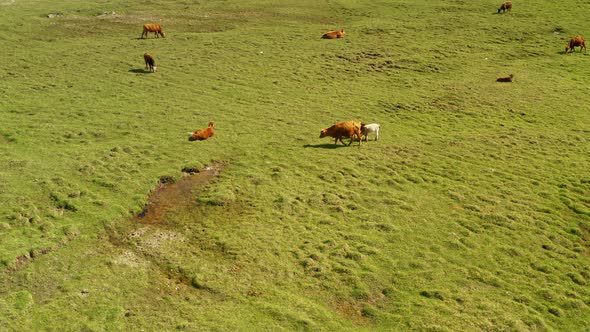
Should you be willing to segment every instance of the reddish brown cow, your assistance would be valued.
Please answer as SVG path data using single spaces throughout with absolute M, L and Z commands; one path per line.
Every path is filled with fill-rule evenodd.
M 513 76 L 514 78 L 513 74 L 511 74 L 507 77 L 500 77 L 495 80 L 498 82 L 513 82 Z
M 196 131 L 189 137 L 189 141 L 202 140 L 204 140 L 214 135 L 214 122 L 209 122 L 208 127 L 203 129 L 200 129 Z
M 144 54 L 144 59 L 146 67 L 146 70 L 148 70 L 155 73 L 157 69 L 154 58 L 149 54 L 147 53 Z
M 149 32 L 154 32 L 157 38 L 158 38 L 160 34 L 163 38 L 165 38 L 165 34 L 162 28 L 159 24 L 144 24 L 142 33 L 141 38 L 144 38 L 144 34 L 147 39 L 147 37 Z
M 335 138 L 335 145 L 339 140 L 342 144 L 346 144 L 342 141 L 342 137 L 350 137 L 350 141 L 348 145 L 351 145 L 355 134 L 359 140 L 359 146 L 361 143 L 361 133 L 360 129 L 361 125 L 360 122 L 354 121 L 344 121 L 336 124 L 328 128 L 322 130 L 320 134 L 320 139 L 327 136 Z
M 341 38 L 343 37 L 345 33 L 344 29 L 342 29 L 338 31 L 329 31 L 323 34 L 322 39 L 334 39 Z
M 498 10 L 498 12 L 499 14 L 502 10 L 505 14 L 506 12 L 507 11 L 511 11 L 512 6 L 512 2 L 503 2 Z
M 575 36 L 570 39 L 570 40 L 568 44 L 565 49 L 565 53 L 568 53 L 571 49 L 571 52 L 574 52 L 574 47 L 578 46 L 580 47 L 580 51 L 581 53 L 583 48 L 585 53 L 586 51 L 586 47 L 585 38 L 581 36 Z

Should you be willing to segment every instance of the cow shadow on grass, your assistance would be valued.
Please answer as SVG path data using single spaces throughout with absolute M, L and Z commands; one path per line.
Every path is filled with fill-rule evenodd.
M 147 74 L 151 73 L 150 71 L 143 69 L 133 69 L 129 70 L 129 72 L 139 74 Z
M 567 55 L 580 53 L 580 55 L 584 56 L 588 55 L 584 52 L 585 53 L 579 52 L 569 52 L 567 53 L 563 50 L 555 53 L 558 53 L 556 54 Z
M 314 144 L 316 145 L 306 144 L 302 146 L 305 148 L 314 148 L 333 149 L 347 147 L 349 146 L 347 145 L 343 145 L 339 144 L 337 145 L 335 144 L 325 143 L 323 144 Z

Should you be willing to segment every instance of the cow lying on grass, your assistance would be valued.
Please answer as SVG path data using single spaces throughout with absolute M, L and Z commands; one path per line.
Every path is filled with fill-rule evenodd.
M 512 6 L 512 2 L 503 2 L 498 10 L 498 15 L 502 10 L 505 14 L 506 12 L 507 11 L 511 11 Z
M 342 137 L 349 137 L 350 141 L 348 145 L 352 145 L 353 137 L 356 136 L 359 141 L 360 146 L 361 136 L 360 128 L 361 126 L 360 122 L 354 121 L 344 121 L 336 124 L 328 128 L 323 129 L 320 134 L 320 139 L 327 136 L 335 138 L 335 145 L 339 140 L 342 144 L 346 144 L 342 141 Z
M 341 38 L 343 37 L 345 33 L 344 29 L 342 29 L 338 31 L 329 31 L 323 34 L 322 39 L 334 39 Z
M 513 82 L 513 76 L 514 78 L 513 74 L 511 74 L 507 77 L 500 77 L 495 80 L 498 82 Z
M 149 32 L 154 32 L 157 39 L 160 35 L 164 38 L 165 38 L 165 34 L 162 28 L 159 24 L 144 24 L 142 33 L 141 38 L 144 38 L 144 34 L 147 39 L 147 37 Z
M 214 135 L 214 122 L 209 122 L 208 127 L 203 129 L 200 129 L 196 131 L 189 137 L 189 141 L 202 140 L 208 139 Z
M 565 49 L 565 51 L 566 55 L 571 49 L 571 52 L 574 52 L 574 47 L 579 46 L 580 48 L 581 53 L 583 48 L 585 53 L 586 51 L 586 47 L 585 38 L 581 36 L 575 36 L 570 39 L 570 40 L 568 44 Z
M 379 133 L 380 125 L 375 123 L 371 124 L 361 124 L 361 132 L 364 137 L 365 141 L 368 141 L 368 135 L 371 134 L 375 134 L 375 141 L 377 141 L 379 137 Z
M 155 73 L 157 69 L 154 58 L 150 55 L 150 54 L 146 53 L 144 55 L 145 66 L 146 64 L 146 70 L 150 71 Z

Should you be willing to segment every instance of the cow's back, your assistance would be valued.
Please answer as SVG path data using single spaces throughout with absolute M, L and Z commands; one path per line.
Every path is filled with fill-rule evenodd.
M 153 32 L 161 32 L 162 30 L 161 26 L 158 24 L 145 24 L 144 27 L 144 31 Z

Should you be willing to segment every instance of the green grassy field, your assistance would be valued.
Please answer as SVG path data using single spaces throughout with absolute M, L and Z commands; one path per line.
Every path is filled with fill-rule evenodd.
M 588 1 L 516 1 L 511 14 L 495 14 L 501 1 L 296 0 L 98 1 L 0 0 L 0 44 L 4 53 L 0 65 L 0 331 L 46 330 L 55 331 L 283 330 L 590 331 L 590 94 L 590 59 L 586 53 L 562 54 L 568 40 L 574 34 L 590 36 Z M 381 124 L 380 140 L 336 147 L 332 138 L 319 139 L 320 130 L 337 122 L 354 119 Z M 173 178 L 182 187 L 157 222 L 146 223 L 137 217 L 163 180 Z M 216 121 L 216 136 L 206 141 L 188 142 L 189 132 L 205 127 L 209 121 Z M 162 23 L 167 38 L 139 39 L 143 23 Z M 143 53 L 153 54 L 159 67 L 156 74 L 144 73 Z M 346 28 L 343 40 L 321 40 L 323 31 Z M 185 178 L 182 168 L 218 169 Z M 514 83 L 496 83 L 496 76 L 515 75 Z

